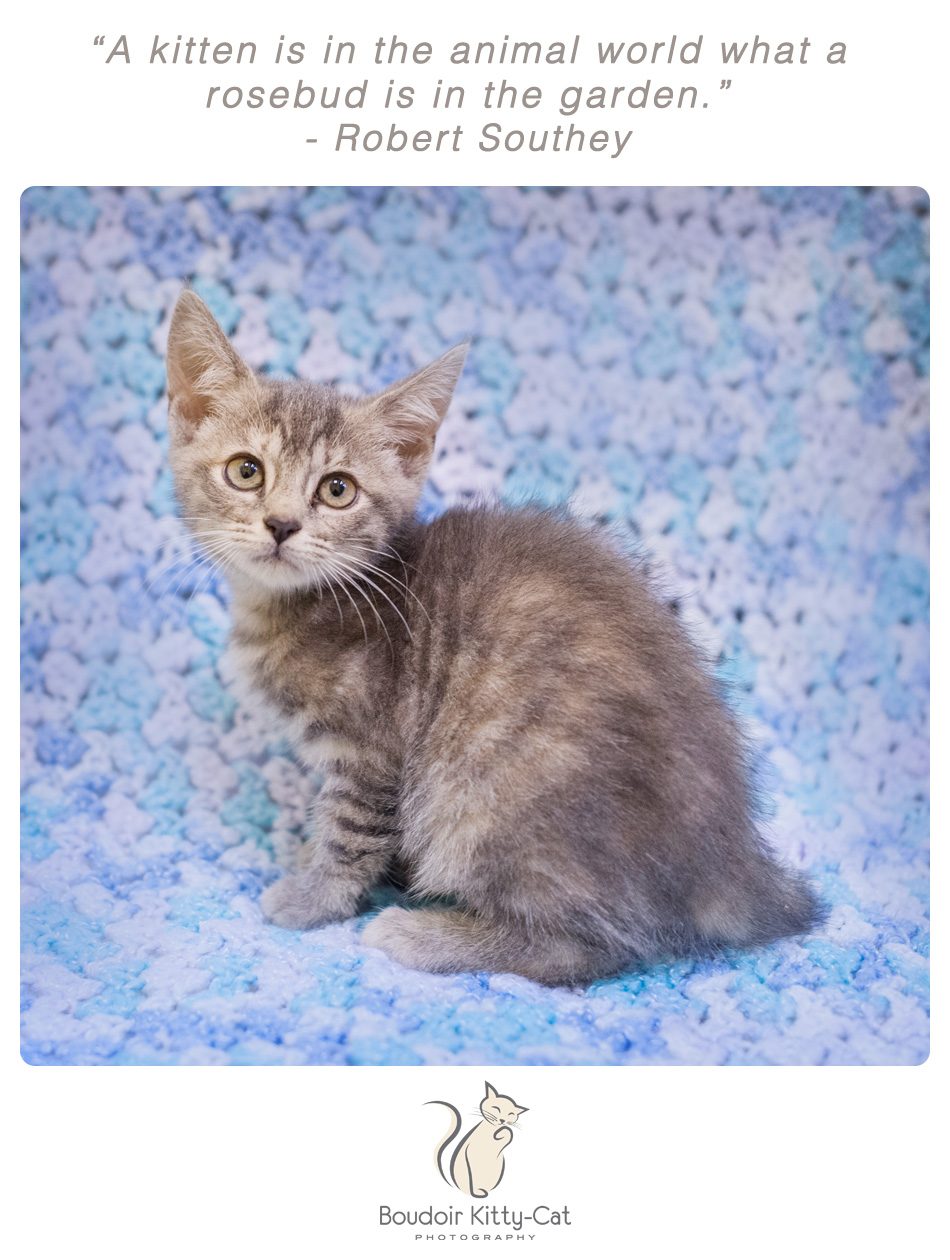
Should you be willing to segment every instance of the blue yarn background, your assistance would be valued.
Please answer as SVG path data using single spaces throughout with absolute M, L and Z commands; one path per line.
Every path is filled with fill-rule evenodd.
M 355 1064 L 920 1063 L 928 1054 L 928 216 L 920 190 L 788 189 L 77 189 L 30 190 L 23 196 L 23 1058 L 33 1064 Z M 643 543 L 732 692 L 758 750 L 758 775 L 775 847 L 812 875 L 833 911 L 815 935 L 712 961 L 676 961 L 578 990 L 547 990 L 510 975 L 435 977 L 407 971 L 360 944 L 360 920 L 302 935 L 264 924 L 258 894 L 299 847 L 312 787 L 285 746 L 233 697 L 220 656 L 228 628 L 227 584 L 184 541 L 167 470 L 163 356 L 169 316 L 187 276 L 255 368 L 375 389 L 471 335 L 473 346 L 422 503 L 428 517 L 475 493 L 566 501 Z

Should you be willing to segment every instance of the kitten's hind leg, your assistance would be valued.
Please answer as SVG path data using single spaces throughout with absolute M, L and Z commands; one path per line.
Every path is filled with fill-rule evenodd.
M 396 961 L 409 968 L 438 973 L 477 972 L 483 971 L 512 972 L 549 985 L 582 983 L 605 972 L 604 961 L 578 941 L 544 933 L 533 943 L 524 931 L 461 910 L 421 909 L 408 911 L 391 906 L 373 918 L 363 932 L 363 943 L 381 949 Z
M 383 877 L 401 833 L 395 821 L 396 807 L 384 790 L 363 784 L 341 773 L 329 774 L 317 802 L 314 829 L 306 847 L 303 866 L 297 874 L 284 877 L 265 889 L 260 901 L 264 913 L 272 923 L 286 928 L 306 929 L 354 916 L 364 893 Z

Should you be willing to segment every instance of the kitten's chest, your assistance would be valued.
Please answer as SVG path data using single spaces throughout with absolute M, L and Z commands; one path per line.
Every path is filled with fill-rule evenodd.
M 351 655 L 335 653 L 317 642 L 301 645 L 300 637 L 287 633 L 262 634 L 236 620 L 227 655 L 233 686 L 249 705 L 264 706 L 282 735 L 293 744 L 299 756 L 314 768 L 324 768 L 329 761 L 352 761 L 355 748 L 369 742 L 371 734 L 368 717 L 366 663 Z

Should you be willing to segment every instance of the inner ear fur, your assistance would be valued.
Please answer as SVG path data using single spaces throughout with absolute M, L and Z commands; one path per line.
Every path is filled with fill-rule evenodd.
M 468 349 L 467 342 L 452 348 L 432 363 L 381 391 L 371 401 L 373 413 L 403 459 L 411 463 L 431 457 L 436 434 L 446 414 L 463 367 Z
M 237 353 L 202 299 L 191 290 L 185 290 L 178 299 L 169 328 L 167 355 L 167 380 L 170 414 L 195 426 L 214 409 L 216 400 L 252 378 L 253 374 Z

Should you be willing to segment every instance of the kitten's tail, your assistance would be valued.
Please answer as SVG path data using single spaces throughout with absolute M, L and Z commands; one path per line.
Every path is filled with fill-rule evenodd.
M 724 938 L 724 944 L 738 948 L 756 947 L 785 937 L 801 935 L 818 927 L 827 918 L 827 909 L 823 906 L 803 873 L 785 866 L 769 854 L 746 891 L 747 901 L 739 930 Z
M 459 1112 L 452 1104 L 439 1100 L 430 1100 L 426 1105 L 440 1105 L 448 1108 L 454 1116 L 454 1122 L 441 1142 L 437 1147 L 434 1154 L 434 1159 L 436 1167 L 443 1179 L 450 1185 L 455 1184 L 451 1177 L 446 1175 L 442 1165 L 443 1154 L 458 1134 L 461 1128 L 461 1117 Z

